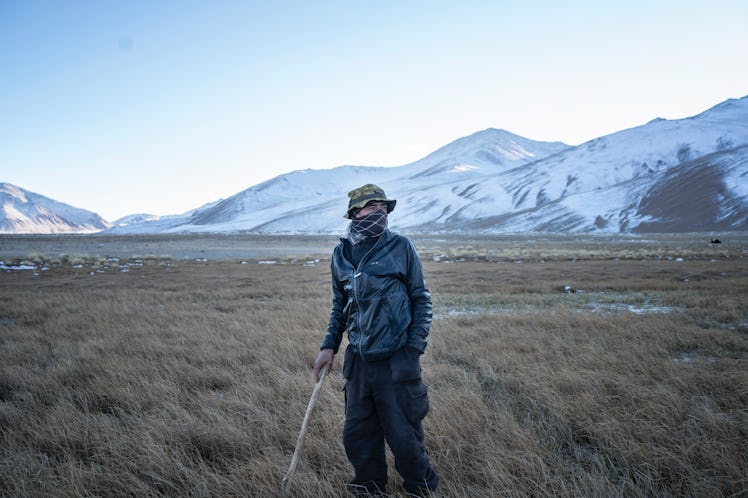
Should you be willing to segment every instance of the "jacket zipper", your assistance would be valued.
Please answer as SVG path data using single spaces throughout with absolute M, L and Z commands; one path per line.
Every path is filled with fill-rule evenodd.
M 357 318 L 360 334 L 360 338 L 358 346 L 360 356 L 363 360 L 363 330 L 359 318 L 361 314 L 358 299 L 358 293 L 357 278 L 361 276 L 362 272 L 360 269 L 366 259 L 377 247 L 381 242 L 387 232 L 385 231 L 380 237 L 375 244 L 361 259 L 355 269 L 353 281 L 353 291 L 354 301 L 356 302 L 356 306 L 359 311 L 357 314 Z

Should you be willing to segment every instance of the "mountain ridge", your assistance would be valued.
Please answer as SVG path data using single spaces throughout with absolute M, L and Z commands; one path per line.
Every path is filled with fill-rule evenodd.
M 575 146 L 554 142 L 535 141 L 499 128 L 488 128 L 452 141 L 416 161 L 395 167 L 345 165 L 321 170 L 303 169 L 286 173 L 190 211 L 149 220 L 149 215 L 134 215 L 108 229 L 107 233 L 241 232 L 272 233 L 342 233 L 348 221 L 342 217 L 347 205 L 346 192 L 365 183 L 376 183 L 399 202 L 389 221 L 395 230 L 443 232 L 577 232 L 620 233 L 653 231 L 748 230 L 748 105 L 748 96 L 726 100 L 694 116 L 675 120 L 656 118 L 647 123 L 608 134 Z M 702 215 L 696 216 L 683 198 L 698 198 Z

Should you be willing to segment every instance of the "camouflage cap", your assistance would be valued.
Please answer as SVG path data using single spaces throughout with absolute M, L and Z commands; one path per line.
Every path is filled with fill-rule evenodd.
M 367 184 L 354 190 L 353 190 L 348 193 L 349 201 L 348 209 L 344 217 L 347 218 L 351 218 L 352 212 L 353 210 L 362 208 L 370 201 L 381 201 L 387 203 L 387 213 L 392 212 L 397 200 L 387 199 L 385 192 L 379 186 L 372 184 Z

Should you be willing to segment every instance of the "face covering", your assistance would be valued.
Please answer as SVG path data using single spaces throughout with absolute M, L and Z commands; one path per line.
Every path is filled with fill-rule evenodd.
M 387 213 L 384 211 L 375 211 L 360 218 L 351 220 L 348 231 L 348 237 L 354 245 L 369 237 L 377 237 L 381 235 L 387 227 Z

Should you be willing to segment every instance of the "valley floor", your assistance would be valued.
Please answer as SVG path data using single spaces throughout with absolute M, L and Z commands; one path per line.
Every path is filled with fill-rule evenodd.
M 723 235 L 721 244 L 710 244 L 707 234 L 635 237 L 533 236 L 458 237 L 414 236 L 434 304 L 434 321 L 423 367 L 432 407 L 425 423 L 429 452 L 442 481 L 438 497 L 743 496 L 748 492 L 748 431 L 748 236 Z M 311 367 L 327 323 L 330 300 L 329 253 L 336 238 L 264 238 L 259 236 L 162 238 L 36 237 L 0 236 L 0 496 L 278 496 L 313 385 Z M 323 387 L 292 489 L 295 497 L 341 497 L 351 472 L 341 444 L 344 381 L 337 367 Z M 392 469 L 388 493 L 400 497 L 398 475 Z

